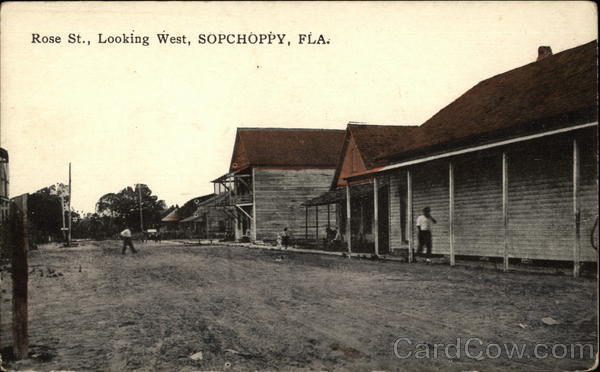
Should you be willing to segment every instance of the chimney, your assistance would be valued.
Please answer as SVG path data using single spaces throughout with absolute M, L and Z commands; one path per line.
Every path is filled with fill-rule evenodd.
M 550 46 L 540 46 L 538 49 L 538 56 L 536 61 L 539 61 L 547 57 L 553 55 L 552 50 Z

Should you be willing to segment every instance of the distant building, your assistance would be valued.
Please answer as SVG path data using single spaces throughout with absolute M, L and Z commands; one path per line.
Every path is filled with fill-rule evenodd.
M 164 233 L 164 232 L 168 232 L 177 231 L 179 227 L 179 221 L 183 218 L 178 214 L 179 207 L 170 207 L 161 219 L 160 227 L 160 231 Z
M 235 238 L 239 240 L 246 235 L 252 240 L 274 241 L 286 226 L 295 240 L 305 238 L 309 229 L 312 236 L 316 226 L 306 226 L 306 211 L 302 203 L 328 190 L 335 170 L 344 136 L 343 130 L 262 128 L 238 128 L 230 166 L 228 173 L 214 180 L 216 193 L 222 193 L 227 195 L 222 204 L 234 216 Z M 321 219 L 327 219 L 326 211 L 322 211 Z
M 180 207 L 178 205 L 168 208 L 161 216 L 160 230 L 163 232 L 179 232 L 184 233 L 186 229 L 191 226 L 188 224 L 181 224 L 182 221 L 189 222 L 189 217 L 192 217 L 197 209 L 199 204 L 213 197 L 213 194 L 208 194 L 190 199 Z M 186 234 L 181 234 L 183 238 Z M 175 235 L 172 237 L 177 237 L 180 235 Z
M 196 203 L 196 209 L 193 214 L 179 221 L 185 231 L 192 237 L 204 239 L 233 239 L 234 235 L 234 231 L 233 220 L 235 216 L 226 209 L 220 205 L 225 195 L 210 194 L 208 198 L 204 198 Z

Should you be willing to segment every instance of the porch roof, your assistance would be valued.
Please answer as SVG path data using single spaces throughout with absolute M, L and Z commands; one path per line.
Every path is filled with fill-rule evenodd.
M 342 188 L 337 188 L 337 189 L 328 191 L 314 198 L 302 203 L 303 206 L 315 206 L 331 204 L 342 202 L 346 200 L 346 187 Z M 373 192 L 373 188 L 372 183 L 365 183 L 367 184 L 351 185 L 351 196 L 364 196 L 369 194 Z

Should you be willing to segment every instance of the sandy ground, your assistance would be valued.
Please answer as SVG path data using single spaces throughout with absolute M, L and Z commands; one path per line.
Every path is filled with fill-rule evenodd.
M 140 254 L 121 256 L 119 242 L 85 243 L 75 248 L 44 246 L 30 253 L 30 359 L 7 363 L 10 369 L 56 370 L 163 371 L 236 370 L 341 370 L 476 371 L 517 370 L 539 371 L 580 369 L 592 364 L 589 355 L 561 358 L 508 358 L 505 352 L 495 359 L 497 348 L 490 349 L 490 355 L 481 352 L 491 343 L 517 343 L 525 346 L 530 355 L 535 343 L 544 344 L 549 355 L 554 344 L 588 344 L 596 341 L 595 280 L 588 278 L 573 279 L 567 276 L 519 273 L 503 273 L 487 269 L 347 259 L 339 257 L 221 246 L 187 246 L 167 242 L 138 244 Z M 2 348 L 10 344 L 10 283 L 4 272 L 1 307 Z M 452 348 L 448 357 L 434 344 L 463 344 L 470 336 L 480 340 L 471 342 L 470 355 L 456 355 Z M 400 357 L 412 352 L 410 358 L 398 358 L 394 351 L 394 342 L 401 337 L 411 340 L 396 343 Z M 546 325 L 540 320 L 548 316 L 558 321 L 557 325 Z M 200 352 L 201 359 L 193 360 L 190 356 Z

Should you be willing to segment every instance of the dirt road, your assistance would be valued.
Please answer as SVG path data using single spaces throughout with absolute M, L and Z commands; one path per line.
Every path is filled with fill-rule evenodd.
M 443 265 L 407 264 L 232 247 L 185 246 L 171 243 L 144 243 L 137 255 L 121 256 L 119 242 L 101 242 L 68 249 L 48 246 L 30 253 L 30 309 L 31 359 L 7 365 L 18 370 L 33 369 L 173 371 L 222 370 L 406 370 L 417 371 L 573 370 L 591 365 L 588 351 L 583 357 L 509 358 L 504 351 L 496 359 L 497 349 L 487 345 L 513 343 L 525 346 L 530 355 L 536 342 L 543 345 L 538 356 L 551 353 L 554 344 L 589 344 L 595 341 L 595 280 L 552 275 L 501 272 Z M 2 288 L 2 347 L 9 345 L 10 315 L 10 283 L 4 276 Z M 452 355 L 446 356 L 442 345 L 458 344 L 459 350 L 470 337 L 470 353 L 457 355 L 452 346 L 448 348 Z M 540 320 L 549 316 L 560 324 L 546 325 Z

